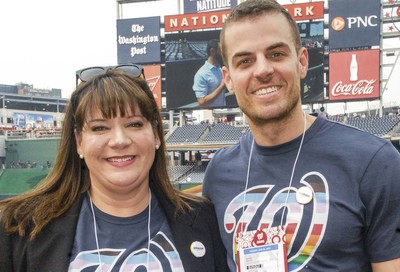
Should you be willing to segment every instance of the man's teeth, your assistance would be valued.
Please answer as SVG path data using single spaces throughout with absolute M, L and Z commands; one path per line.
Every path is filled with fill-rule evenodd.
M 113 158 L 107 159 L 111 162 L 123 162 L 128 161 L 132 159 L 132 157 L 125 157 L 121 158 Z
M 274 92 L 278 90 L 278 87 L 268 87 L 270 88 L 262 89 L 261 89 L 255 92 L 255 94 L 260 95 L 268 94 Z

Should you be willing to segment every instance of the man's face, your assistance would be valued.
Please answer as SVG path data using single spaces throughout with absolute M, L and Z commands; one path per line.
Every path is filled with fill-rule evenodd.
M 249 20 L 233 23 L 226 28 L 225 35 L 227 63 L 229 68 L 223 66 L 224 81 L 229 90 L 235 94 L 240 107 L 252 122 L 262 122 L 270 120 L 280 120 L 286 117 L 296 107 L 301 109 L 300 92 L 300 80 L 306 76 L 308 64 L 308 52 L 303 48 L 296 52 L 291 29 L 285 17 L 281 14 L 271 13 Z

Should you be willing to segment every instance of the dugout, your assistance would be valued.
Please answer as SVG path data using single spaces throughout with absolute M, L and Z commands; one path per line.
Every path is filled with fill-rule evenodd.
M 5 163 L 7 168 L 24 168 L 43 167 L 47 167 L 47 162 L 54 163 L 60 139 L 57 137 L 53 138 L 35 139 L 14 139 L 5 141 L 5 154 L 6 152 Z

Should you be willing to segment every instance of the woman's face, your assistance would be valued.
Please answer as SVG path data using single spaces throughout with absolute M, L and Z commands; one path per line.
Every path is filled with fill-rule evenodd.
M 150 122 L 142 116 L 138 108 L 133 114 L 130 110 L 123 118 L 119 113 L 115 118 L 109 119 L 104 118 L 99 110 L 95 110 L 88 116 L 80 134 L 76 133 L 77 150 L 78 154 L 83 155 L 86 164 L 90 173 L 91 186 L 106 193 L 107 192 L 122 193 L 134 192 L 141 188 L 147 188 L 149 180 L 149 171 L 153 163 L 155 157 L 156 145 L 160 145 L 160 141 L 158 137 L 155 133 Z

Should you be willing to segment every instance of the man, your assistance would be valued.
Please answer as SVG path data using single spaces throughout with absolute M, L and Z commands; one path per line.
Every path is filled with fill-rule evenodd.
M 199 170 L 201 168 L 202 162 L 202 156 L 200 152 L 201 151 L 196 151 L 195 155 L 196 169 L 197 170 Z
M 209 108 L 214 107 L 221 107 L 225 106 L 225 92 L 226 88 L 222 79 L 222 74 L 221 70 L 222 58 L 219 47 L 219 42 L 217 39 L 213 39 L 207 42 L 207 55 L 208 57 L 203 66 L 199 69 L 195 75 L 193 88 L 198 102 L 200 106 Z
M 308 52 L 301 45 L 296 23 L 285 10 L 274 0 L 247 0 L 235 8 L 222 29 L 220 39 L 224 64 L 223 71 L 224 81 L 229 91 L 235 94 L 241 110 L 246 114 L 251 132 L 243 136 L 238 144 L 218 151 L 208 166 L 203 186 L 203 194 L 213 200 L 216 210 L 221 234 L 228 253 L 228 260 L 231 271 L 246 271 L 253 268 L 262 268 L 271 271 L 351 271 L 400 272 L 400 212 L 400 156 L 390 142 L 354 128 L 322 118 L 304 114 L 301 107 L 300 90 L 300 80 L 306 77 L 308 66 Z

